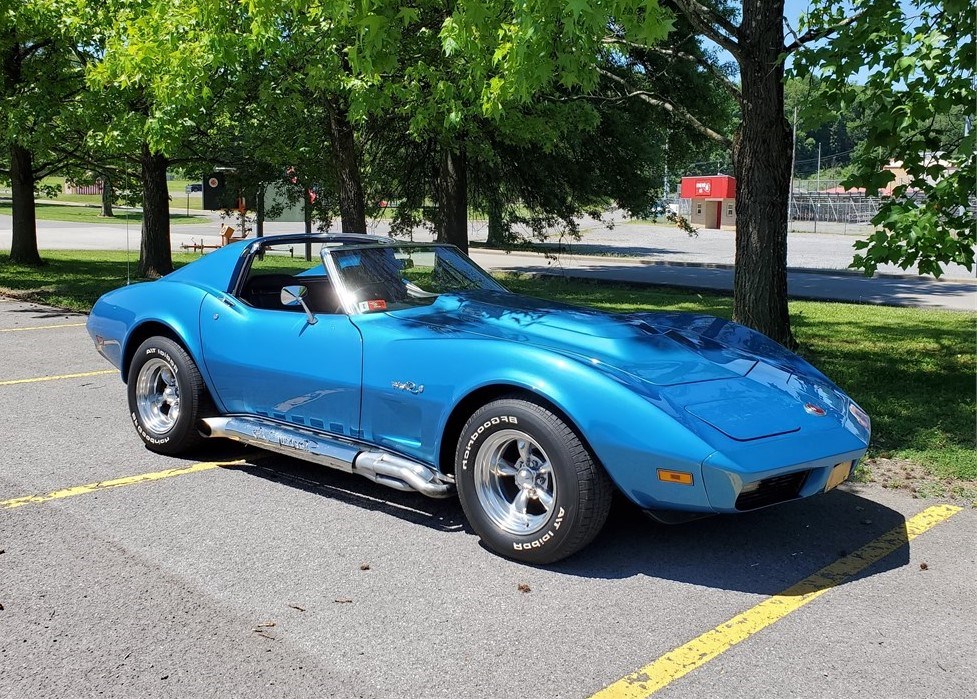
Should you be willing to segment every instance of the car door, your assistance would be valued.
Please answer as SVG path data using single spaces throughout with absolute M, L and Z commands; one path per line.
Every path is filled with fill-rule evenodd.
M 210 296 L 202 303 L 200 323 L 205 368 L 227 413 L 258 415 L 349 436 L 359 436 L 362 345 L 361 334 L 344 313 L 317 313 L 314 325 L 303 312 L 258 308 L 230 295 Z

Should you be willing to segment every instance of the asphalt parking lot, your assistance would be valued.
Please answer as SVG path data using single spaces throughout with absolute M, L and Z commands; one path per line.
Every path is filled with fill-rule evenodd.
M 484 550 L 464 523 L 459 504 L 391 491 L 363 479 L 216 441 L 188 460 L 158 456 L 144 449 L 127 417 L 125 386 L 92 346 L 79 316 L 0 298 L 0 697 L 174 696 L 499 697 L 784 696 L 971 697 L 977 676 L 973 651 L 977 621 L 977 512 L 874 487 L 849 485 L 820 497 L 731 518 L 714 518 L 672 528 L 655 524 L 621 503 L 592 547 L 550 568 L 534 568 L 500 559 Z

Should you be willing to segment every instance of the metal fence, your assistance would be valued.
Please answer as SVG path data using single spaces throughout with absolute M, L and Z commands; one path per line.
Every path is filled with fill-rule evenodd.
M 789 207 L 789 219 L 797 221 L 823 221 L 853 223 L 868 223 L 878 213 L 880 206 L 880 198 L 861 194 L 834 194 L 799 192 L 795 190 L 790 196 Z

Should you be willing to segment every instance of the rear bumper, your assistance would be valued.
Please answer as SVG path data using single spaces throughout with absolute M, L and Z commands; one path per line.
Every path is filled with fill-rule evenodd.
M 121 369 L 122 361 L 122 349 L 120 329 L 121 323 L 96 314 L 95 310 L 99 307 L 97 303 L 86 323 L 87 330 L 95 345 L 97 351 L 115 367 Z

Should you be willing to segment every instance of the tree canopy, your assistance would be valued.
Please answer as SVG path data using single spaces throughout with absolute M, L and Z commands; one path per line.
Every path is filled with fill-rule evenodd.
M 936 274 L 950 261 L 972 267 L 974 238 L 974 136 L 962 124 L 973 115 L 974 15 L 963 0 L 919 0 L 912 9 L 856 0 L 843 4 L 815 0 L 799 29 L 784 28 L 784 0 L 473 0 L 400 2 L 321 0 L 104 0 L 0 0 L 3 120 L 0 173 L 15 189 L 15 251 L 23 261 L 37 261 L 32 194 L 45 173 L 87 171 L 107 179 L 136 171 L 145 212 L 140 271 L 160 275 L 170 268 L 166 168 L 176 166 L 199 175 L 216 166 L 235 169 L 234 186 L 249 193 L 279 182 L 309 200 L 309 214 L 359 232 L 380 200 L 398 200 L 394 230 L 429 224 L 441 239 L 467 247 L 469 207 L 487 212 L 494 241 L 510 240 L 518 226 L 539 231 L 557 224 L 572 232 L 580 215 L 615 205 L 642 214 L 663 194 L 664 173 L 728 152 L 737 178 L 735 318 L 792 347 L 786 291 L 787 203 L 790 174 L 792 106 L 802 103 L 798 158 L 819 141 L 848 158 L 848 185 L 877 191 L 892 175 L 882 167 L 897 160 L 908 173 L 876 218 L 877 232 L 860 244 L 855 264 L 870 272 L 886 261 Z
M 909 177 L 895 186 L 873 221 L 878 228 L 867 240 L 858 242 L 853 265 L 871 273 L 885 262 L 908 268 L 917 265 L 921 273 L 939 276 L 947 262 L 973 268 L 977 226 L 974 199 L 977 188 L 974 123 L 976 50 L 974 5 L 966 0 L 918 0 L 913 6 L 857 0 L 847 9 L 826 0 L 813 2 L 808 22 L 841 22 L 853 18 L 831 42 L 820 45 L 798 56 L 794 73 L 818 81 L 820 99 L 807 103 L 807 117 L 826 124 L 839 112 L 861 113 L 861 140 L 853 153 L 850 176 L 842 184 L 874 192 L 894 183 L 895 174 L 884 166 L 896 163 Z

